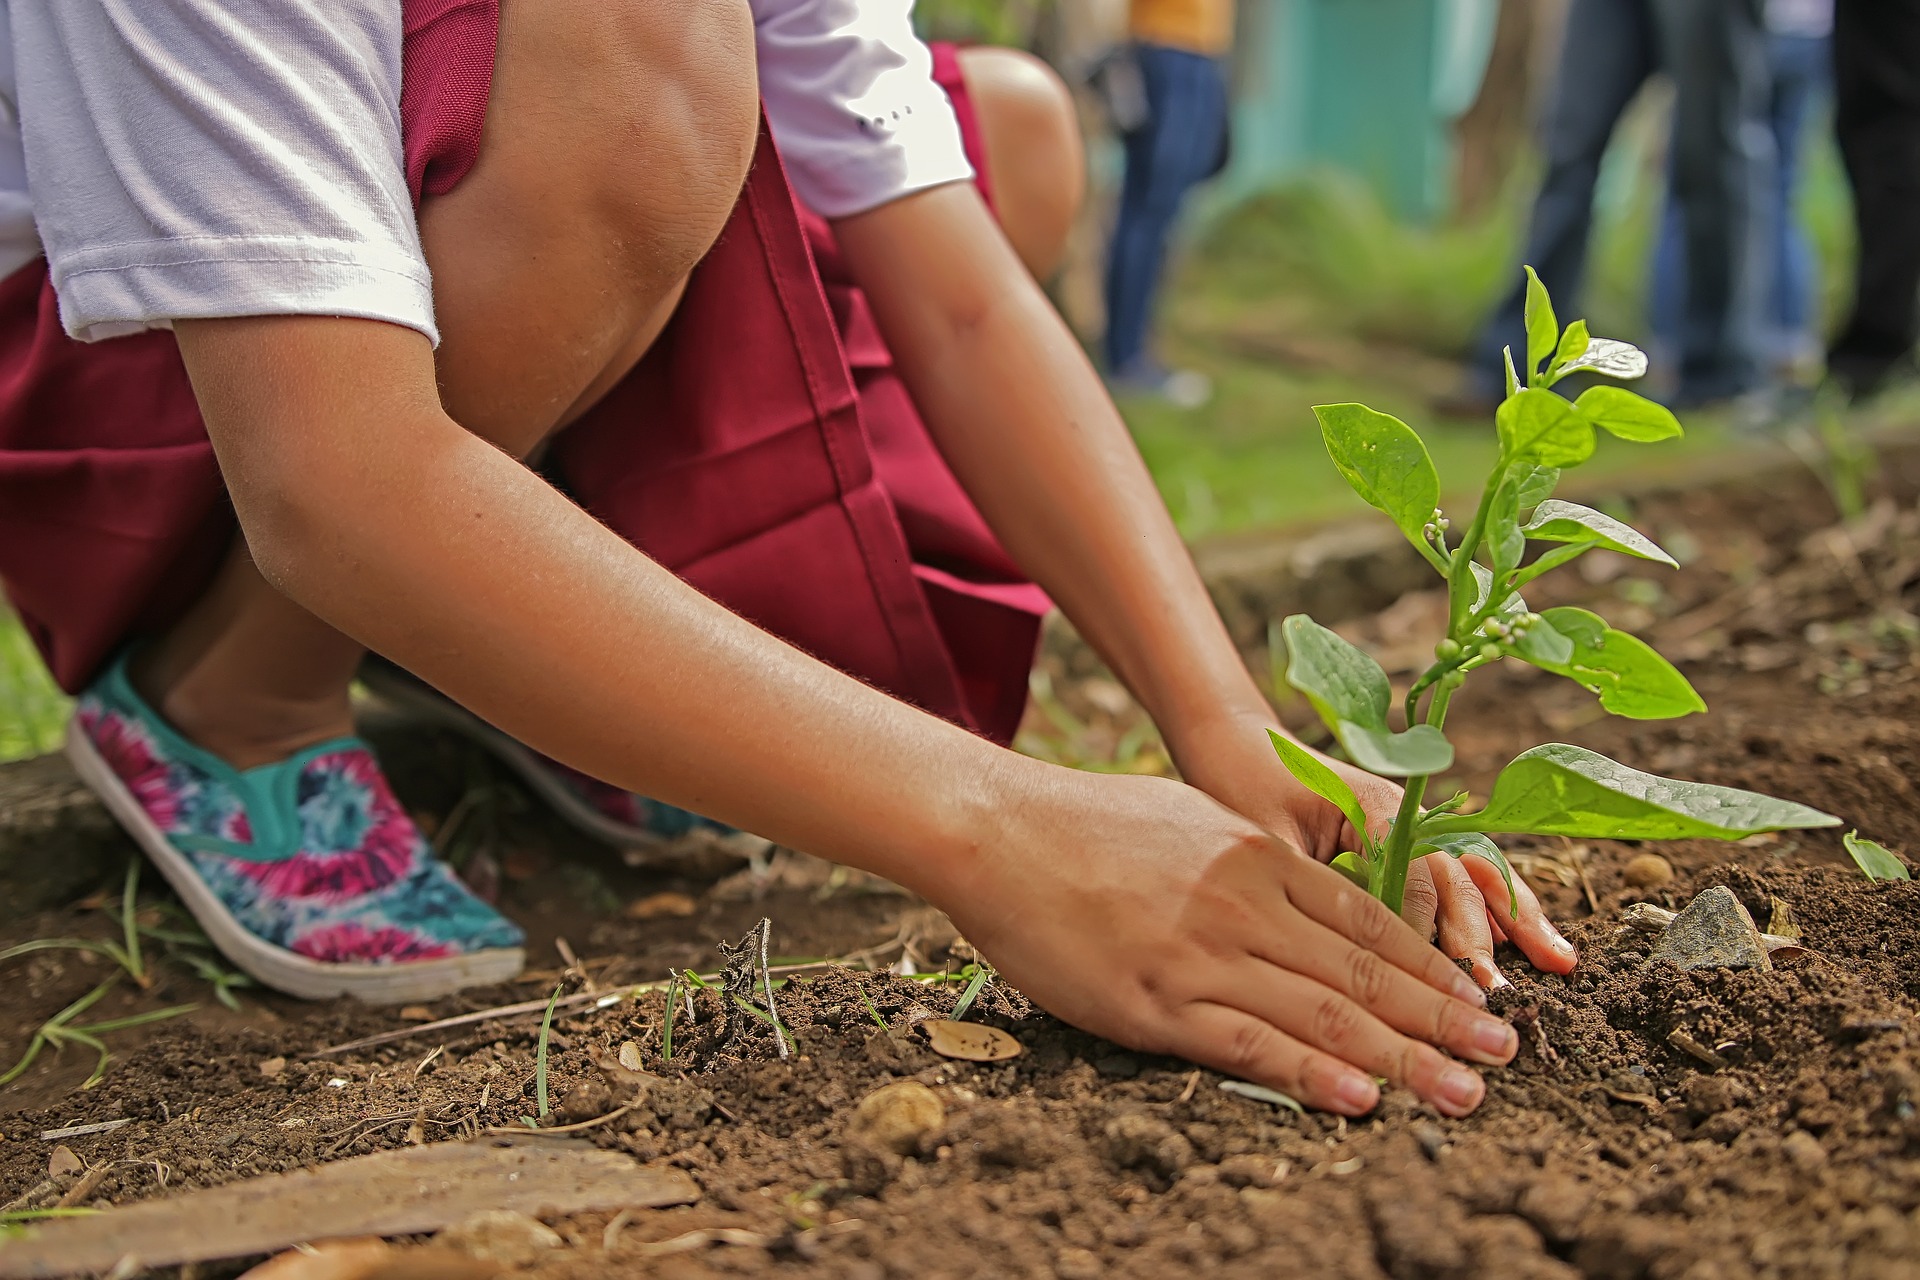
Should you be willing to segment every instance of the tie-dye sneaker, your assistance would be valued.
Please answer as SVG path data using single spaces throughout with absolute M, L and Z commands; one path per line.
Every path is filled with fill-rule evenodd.
M 607 784 L 530 749 L 451 701 L 401 668 L 372 655 L 361 666 L 360 681 L 382 701 L 405 716 L 461 733 L 493 753 L 571 825 L 621 850 L 630 865 L 662 864 L 716 851 L 749 859 L 772 848 L 768 841 L 704 816 Z
M 217 947 L 236 966 L 272 988 L 311 1000 L 346 995 L 380 1003 L 436 999 L 466 986 L 510 980 L 523 966 L 522 931 L 471 893 L 441 861 L 399 804 L 370 749 L 358 738 L 341 738 L 310 747 L 279 763 L 240 771 L 181 737 L 132 689 L 122 657 L 78 700 L 66 750 L 80 775 L 161 870 Z

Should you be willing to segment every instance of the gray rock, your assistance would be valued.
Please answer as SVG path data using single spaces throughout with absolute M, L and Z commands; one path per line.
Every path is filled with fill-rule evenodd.
M 1745 907 L 1727 887 L 1717 885 L 1702 892 L 1667 925 L 1647 963 L 1669 962 L 1683 970 L 1713 967 L 1771 969 L 1771 963 L 1761 934 Z

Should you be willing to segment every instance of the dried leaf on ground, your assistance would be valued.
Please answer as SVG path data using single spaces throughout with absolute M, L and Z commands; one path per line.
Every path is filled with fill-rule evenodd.
M 999 1029 L 974 1023 L 964 1023 L 941 1019 L 930 1019 L 919 1024 L 919 1028 L 926 1036 L 933 1051 L 947 1058 L 983 1062 L 998 1061 L 1018 1056 L 1024 1051 L 1018 1040 L 1008 1033 Z

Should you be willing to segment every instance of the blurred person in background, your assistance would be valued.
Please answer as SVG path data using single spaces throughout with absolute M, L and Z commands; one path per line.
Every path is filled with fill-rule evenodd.
M 1838 0 L 1833 28 L 1837 138 L 1853 192 L 1858 245 L 1855 294 L 1850 315 L 1827 355 L 1831 378 L 1856 397 L 1872 395 L 1898 373 L 1913 371 L 1915 346 L 1920 337 L 1920 0 Z
M 1760 292 L 1760 341 L 1773 378 L 1788 386 L 1805 385 L 1817 372 L 1824 349 L 1818 327 L 1819 265 L 1796 199 L 1803 170 L 1802 157 L 1811 117 L 1820 110 L 1831 87 L 1834 0 L 1767 0 L 1765 15 L 1771 84 L 1768 117 L 1776 158 L 1764 216 L 1771 249 L 1765 286 Z M 1683 215 L 1670 185 L 1649 293 L 1654 350 L 1672 360 L 1680 350 L 1685 302 L 1685 252 Z
M 1771 133 L 1766 123 L 1769 80 L 1762 0 L 1572 0 L 1544 132 L 1546 172 L 1532 212 L 1523 261 L 1533 266 L 1565 313 L 1578 315 L 1600 164 L 1620 118 L 1647 80 L 1664 69 L 1675 81 L 1672 194 L 1680 209 L 1687 264 L 1676 402 L 1695 405 L 1732 399 L 1758 389 L 1764 383 L 1757 316 L 1768 251 L 1764 198 L 1773 168 Z M 1504 391 L 1502 350 L 1511 347 L 1518 365 L 1525 362 L 1524 281 L 1518 282 L 1489 318 L 1475 346 L 1464 391 L 1435 404 L 1449 416 L 1482 416 L 1496 406 Z
M 1157 395 L 1189 408 L 1204 402 L 1212 391 L 1204 374 L 1167 369 L 1152 353 L 1149 337 L 1170 236 L 1188 191 L 1224 168 L 1228 152 L 1229 96 L 1224 60 L 1232 44 L 1235 0 L 1130 0 L 1130 60 L 1137 68 L 1145 106 L 1142 120 L 1123 122 L 1125 171 L 1106 279 L 1107 323 L 1105 341 L 1108 377 L 1117 393 Z

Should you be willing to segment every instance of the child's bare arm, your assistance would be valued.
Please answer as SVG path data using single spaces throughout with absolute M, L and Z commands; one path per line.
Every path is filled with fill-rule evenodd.
M 284 317 L 179 322 L 176 333 L 253 554 L 274 584 L 336 627 L 394 658 L 534 747 L 616 782 L 899 880 L 943 906 L 1021 987 L 1054 1012 L 1137 1047 L 1180 1053 L 1353 1115 L 1374 1101 L 1373 1073 L 1404 1083 L 1455 1115 L 1478 1103 L 1481 1082 L 1430 1047 L 1437 1044 L 1479 1061 L 1504 1061 L 1515 1049 L 1508 1027 L 1475 1011 L 1460 976 L 1373 900 L 1194 790 L 1168 781 L 1075 774 L 1010 754 L 823 666 L 717 606 L 615 537 L 513 459 L 463 430 L 440 410 L 427 341 L 414 332 L 370 321 Z
M 1227 634 L 1123 422 L 1077 343 L 1005 242 L 973 186 L 955 183 L 921 192 L 837 222 L 836 235 L 883 328 L 899 368 L 944 455 L 1013 557 L 1041 584 L 1141 699 L 1165 735 L 1186 779 L 1321 859 L 1357 845 L 1334 808 L 1299 787 L 1274 758 L 1263 731 L 1277 722 Z M 1515 939 L 1538 965 L 1560 972 L 1572 967 L 1573 953 L 1532 903 L 1514 928 Z M 1485 928 L 1486 906 L 1474 881 L 1448 876 L 1439 885 L 1441 924 Z M 1398 787 L 1340 765 L 1372 816 L 1385 821 L 1398 806 Z

